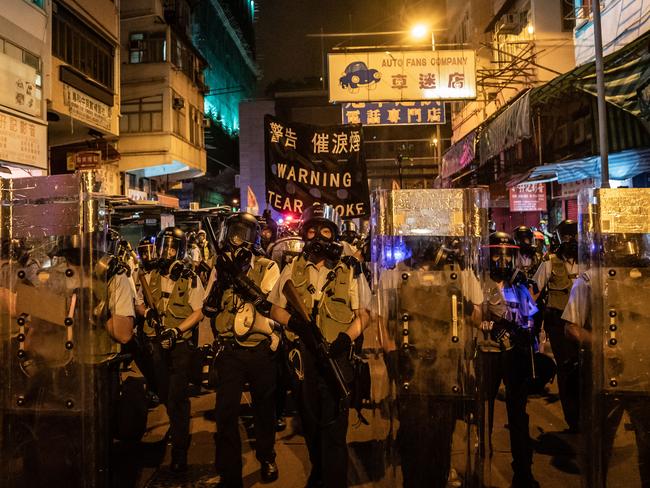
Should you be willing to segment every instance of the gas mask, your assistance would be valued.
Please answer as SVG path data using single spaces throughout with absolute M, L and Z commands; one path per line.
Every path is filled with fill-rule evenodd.
M 578 256 L 578 244 L 576 239 L 573 237 L 560 243 L 557 251 L 557 255 L 565 259 L 577 260 Z
M 514 270 L 514 246 L 490 246 L 490 278 L 496 282 L 509 282 L 512 277 Z
M 235 250 L 232 254 L 232 260 L 235 267 L 240 270 L 245 274 L 250 270 L 251 266 L 251 260 L 253 255 L 252 251 L 244 247 L 240 247 Z
M 303 248 L 303 252 L 308 261 L 315 263 L 325 260 L 328 268 L 333 268 L 339 260 L 343 252 L 343 248 L 341 244 L 333 240 L 333 234 L 329 226 L 325 225 L 318 225 L 310 228 L 307 233 L 308 237 L 313 234 L 313 237 L 307 239 Z

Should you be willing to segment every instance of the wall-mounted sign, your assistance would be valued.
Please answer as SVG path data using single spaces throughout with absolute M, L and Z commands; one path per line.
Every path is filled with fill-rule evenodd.
M 436 101 L 409 101 L 405 102 L 354 102 L 342 104 L 342 115 L 344 124 L 383 125 L 410 125 L 445 124 L 445 118 L 444 103 Z
M 41 116 L 42 89 L 37 85 L 40 77 L 34 68 L 13 57 L 0 52 L 0 89 L 0 104 L 25 113 L 35 116 Z
M 26 164 L 40 168 L 47 169 L 47 130 L 46 126 L 34 123 L 21 118 L 6 113 L 0 112 L 0 160 L 11 162 Z
M 106 130 L 111 130 L 111 107 L 64 83 L 64 104 L 69 107 L 70 115 L 84 122 Z
M 101 151 L 81 151 L 72 153 L 73 167 L 74 170 L 93 170 L 99 168 L 101 165 L 102 160 L 101 157 Z M 70 159 L 68 157 L 68 169 Z
M 540 211 L 544 212 L 547 210 L 546 191 L 546 186 L 543 182 L 536 184 L 526 184 L 520 185 L 510 188 L 509 194 L 510 212 L 521 212 Z
M 330 102 L 352 101 L 400 101 L 423 100 L 456 100 L 476 98 L 475 61 L 475 52 L 468 50 L 442 50 L 438 51 L 407 51 L 332 53 L 328 55 Z

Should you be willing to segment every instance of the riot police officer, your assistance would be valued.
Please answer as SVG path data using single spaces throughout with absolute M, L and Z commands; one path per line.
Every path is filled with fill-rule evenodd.
M 528 390 L 532 380 L 532 316 L 538 311 L 526 285 L 519 283 L 512 284 L 511 280 L 513 275 L 517 249 L 513 239 L 505 232 L 494 232 L 489 239 L 489 284 L 484 295 L 485 301 L 481 326 L 483 337 L 479 345 L 480 394 L 488 404 L 488 439 L 491 438 L 494 412 L 494 402 L 501 382 L 505 383 L 507 413 L 512 456 L 513 480 L 512 487 L 539 487 L 532 474 L 532 444 L 529 434 L 529 420 L 526 410 Z
M 523 279 L 526 281 L 532 278 L 539 265 L 539 260 L 534 243 L 534 233 L 529 227 L 521 225 L 515 228 L 512 233 L 515 244 L 519 247 L 515 264 L 515 268 L 523 273 Z
M 602 234 L 602 238 L 596 237 L 592 251 L 596 255 L 591 267 L 575 280 L 562 319 L 566 321 L 565 330 L 568 338 L 583 347 L 581 375 L 584 380 L 581 390 L 586 397 L 582 410 L 586 415 L 580 419 L 585 427 L 586 453 L 583 473 L 587 486 L 600 487 L 617 485 L 649 487 L 650 483 L 650 369 L 648 365 L 650 346 L 647 330 L 650 317 L 647 301 L 650 294 L 650 251 L 647 245 L 647 234 Z M 624 450 L 615 446 L 624 412 L 628 415 L 635 434 L 637 453 L 630 453 L 627 439 Z M 617 464 L 626 465 L 637 460 L 641 484 L 635 484 L 632 472 L 622 480 L 614 480 L 609 476 L 611 467 Z
M 156 240 L 158 266 L 146 278 L 146 283 L 151 293 L 153 302 L 145 305 L 144 282 L 140 288 L 137 301 L 139 312 L 147 318 L 158 339 L 152 343 L 157 388 L 161 401 L 165 404 L 169 418 L 172 449 L 171 470 L 175 472 L 187 471 L 187 453 L 190 441 L 190 404 L 188 391 L 191 357 L 194 346 L 193 332 L 203 316 L 202 311 L 204 293 L 203 286 L 191 269 L 187 268 L 183 263 L 187 245 L 185 233 L 180 228 L 168 227 L 160 232 Z M 156 315 L 161 318 L 162 323 L 154 323 Z
M 207 239 L 206 231 L 202 229 L 197 232 L 196 237 L 196 243 L 198 247 L 200 252 L 200 256 L 201 260 L 205 262 L 211 264 L 213 256 Z
M 274 331 L 273 322 L 268 318 L 270 306 L 265 297 L 271 290 L 279 277 L 278 265 L 273 261 L 252 252 L 259 246 L 260 228 L 256 218 L 251 214 L 242 212 L 231 215 L 224 221 L 219 237 L 219 253 L 208 284 L 208 294 L 204 308 L 206 316 L 215 317 L 213 328 L 220 351 L 215 362 L 217 370 L 215 455 L 216 467 L 221 476 L 220 487 L 237 488 L 242 486 L 242 459 L 238 420 L 241 396 L 245 383 L 249 382 L 252 398 L 257 458 L 261 464 L 261 477 L 263 482 L 272 482 L 278 478 L 278 469 L 275 460 L 275 411 L 276 367 L 274 355 L 279 340 Z
M 346 440 L 348 421 L 348 400 L 341 397 L 340 391 L 332 388 L 331 370 L 324 369 L 322 358 L 317 352 L 312 327 L 317 326 L 329 346 L 329 354 L 347 374 L 341 381 L 350 381 L 351 366 L 349 360 L 352 343 L 362 332 L 362 325 L 358 314 L 359 308 L 358 278 L 354 278 L 352 269 L 341 261 L 342 247 L 337 241 L 341 221 L 332 206 L 315 204 L 304 211 L 301 232 L 305 245 L 301 255 L 283 268 L 281 276 L 269 297 L 272 304 L 272 318 L 299 336 L 303 378 L 298 394 L 301 419 L 312 467 L 308 482 L 309 487 L 321 486 L 341 488 L 347 486 L 347 470 L 348 458 Z M 305 308 L 311 315 L 311 324 L 299 315 L 297 308 Z M 289 300 L 300 300 L 291 306 Z
M 556 234 L 559 244 L 555 252 L 550 254 L 547 260 L 541 263 L 533 278 L 537 288 L 536 298 L 547 287 L 547 298 L 544 313 L 544 328 L 550 340 L 553 352 L 558 368 L 558 388 L 564 416 L 570 432 L 579 432 L 579 400 L 577 378 L 578 347 L 567 339 L 564 333 L 564 323 L 561 317 L 568 300 L 571 287 L 578 273 L 578 263 L 577 222 L 570 220 L 564 220 L 556 227 Z
M 273 219 L 271 213 L 270 209 L 265 209 L 261 218 L 262 222 L 260 237 L 260 243 L 262 250 L 268 254 L 270 245 L 276 241 L 277 237 L 277 225 Z

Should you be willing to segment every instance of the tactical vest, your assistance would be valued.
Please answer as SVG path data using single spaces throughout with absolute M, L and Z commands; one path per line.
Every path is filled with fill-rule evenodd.
M 548 282 L 548 300 L 547 307 L 563 311 L 568 302 L 570 292 L 575 276 L 570 276 L 566 268 L 565 262 L 554 254 L 550 254 L 550 259 L 552 267 L 552 271 L 551 276 Z
M 239 308 L 244 304 L 244 300 L 240 297 L 233 293 L 232 287 L 224 291 L 221 301 L 220 306 L 221 311 L 215 319 L 215 326 L 220 337 L 233 338 L 234 334 L 233 330 L 235 317 Z M 266 272 L 273 263 L 270 259 L 256 256 L 252 266 L 248 271 L 247 276 L 259 288 Z M 253 347 L 269 337 L 260 333 L 251 333 L 244 338 L 236 339 L 239 344 L 246 347 Z
M 329 281 L 322 294 L 321 299 L 318 304 L 316 322 L 326 340 L 331 343 L 340 333 L 346 331 L 355 318 L 351 302 L 350 291 L 353 278 L 352 269 L 340 261 L 333 270 L 335 277 Z M 311 312 L 314 306 L 314 298 L 311 290 L 315 285 L 310 282 L 308 261 L 301 255 L 293 263 L 291 279 L 306 307 Z
M 198 247 L 200 251 L 200 255 L 202 260 L 208 262 L 210 261 L 210 250 L 208 245 L 207 242 L 203 244 L 203 246 L 197 244 Z
M 191 280 L 184 278 L 180 278 L 175 282 L 171 293 L 168 299 L 166 308 L 165 309 L 162 290 L 162 279 L 158 270 L 155 270 L 150 273 L 149 285 L 156 308 L 161 316 L 164 328 L 171 328 L 178 327 L 187 317 L 193 313 L 193 310 L 189 303 L 189 292 L 191 284 Z M 183 339 L 189 339 L 192 335 L 192 329 L 184 332 L 182 336 Z

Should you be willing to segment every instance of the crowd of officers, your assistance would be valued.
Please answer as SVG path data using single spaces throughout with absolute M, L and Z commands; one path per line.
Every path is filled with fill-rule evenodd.
M 354 380 L 353 349 L 370 323 L 371 293 L 365 262 L 369 259 L 366 245 L 352 223 L 342 223 L 332 207 L 316 205 L 303 212 L 301 227 L 280 232 L 268 213 L 259 218 L 247 213 L 232 213 L 221 224 L 217 234 L 208 239 L 205 228 L 189 234 L 173 226 L 140 241 L 136 252 L 115 232 L 108 233 L 115 262 L 109 262 L 107 331 L 114 341 L 132 353 L 147 382 L 148 394 L 165 405 L 170 421 L 171 471 L 187 471 L 190 440 L 190 410 L 189 389 L 192 358 L 198 344 L 198 324 L 207 317 L 214 335 L 214 384 L 216 388 L 215 465 L 223 487 L 242 487 L 242 453 L 238 422 L 242 392 L 248 384 L 252 399 L 257 458 L 260 463 L 262 482 L 277 481 L 279 474 L 274 447 L 276 430 L 282 429 L 286 389 L 291 390 L 298 409 L 311 464 L 307 487 L 347 487 L 348 457 L 346 442 L 349 406 L 346 390 Z M 579 432 L 578 334 L 565 334 L 565 328 L 584 326 L 570 300 L 572 286 L 578 275 L 577 222 L 566 220 L 558 225 L 551 245 L 546 236 L 521 225 L 510 233 L 492 232 L 485 252 L 489 260 L 489 278 L 482 289 L 473 270 L 462 270 L 472 275 L 467 300 L 473 323 L 479 332 L 477 368 L 488 427 L 485 437 L 491 437 L 495 401 L 500 384 L 504 383 L 515 487 L 539 487 L 532 474 L 533 451 L 526 408 L 528 395 L 535 390 L 534 376 L 539 390 L 553 376 L 555 365 L 540 353 L 549 339 L 556 363 L 560 398 L 568 433 Z M 426 400 L 431 422 L 410 422 L 406 413 L 401 420 L 400 447 L 404 486 L 446 486 L 453 470 L 450 457 L 454 414 L 442 415 L 450 405 Z M 459 250 L 452 244 L 424 250 L 428 258 L 412 260 L 412 266 L 433 269 L 455 263 Z M 274 244 L 283 238 L 298 243 L 277 259 L 271 259 Z M 423 400 L 424 395 L 403 394 L 402 413 Z M 384 344 L 389 375 L 400 369 L 399 359 L 391 360 L 391 346 Z M 433 450 L 422 447 L 422 435 L 428 438 Z

